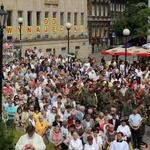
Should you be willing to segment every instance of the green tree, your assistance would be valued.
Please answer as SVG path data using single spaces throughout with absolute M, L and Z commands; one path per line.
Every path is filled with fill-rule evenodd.
M 130 29 L 131 35 L 132 36 L 136 36 L 145 35 L 147 34 L 147 30 L 150 28 L 150 24 L 149 26 L 147 19 L 148 21 L 148 17 L 150 13 L 150 7 L 149 9 L 145 3 L 139 3 L 137 4 L 129 4 L 126 8 L 124 12 L 124 16 L 122 20 L 119 20 L 115 22 L 114 27 L 115 31 L 118 36 L 122 36 L 122 32 L 124 28 L 126 28 Z

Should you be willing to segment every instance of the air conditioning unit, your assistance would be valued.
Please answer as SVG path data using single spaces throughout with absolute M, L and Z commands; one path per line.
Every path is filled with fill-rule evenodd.
M 36 39 L 40 39 L 41 37 L 41 35 L 37 35 L 36 38 Z
M 45 39 L 48 39 L 49 37 L 49 35 L 45 35 Z

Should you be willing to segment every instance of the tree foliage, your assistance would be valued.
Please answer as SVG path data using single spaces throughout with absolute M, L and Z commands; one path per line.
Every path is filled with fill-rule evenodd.
M 131 35 L 137 36 L 146 35 L 147 35 L 148 28 L 149 30 L 150 28 L 150 24 L 148 24 L 148 17 L 150 14 L 150 7 L 149 9 L 145 3 L 139 3 L 137 4 L 129 4 L 126 8 L 124 12 L 124 15 L 123 19 L 116 21 L 114 25 L 114 29 L 117 35 L 119 36 L 121 35 L 124 28 L 126 28 L 130 29 L 131 33 Z

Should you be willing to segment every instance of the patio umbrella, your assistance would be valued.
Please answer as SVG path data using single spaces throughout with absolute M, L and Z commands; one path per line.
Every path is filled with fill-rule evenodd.
M 142 52 L 144 53 L 138 53 L 137 56 L 140 57 L 150 57 L 150 53 L 144 52 L 146 53 Z
M 114 55 L 121 56 L 121 55 L 125 55 L 125 51 L 117 51 L 119 52 L 115 52 Z M 132 53 L 127 51 L 126 55 L 127 53 L 127 56 L 131 56 L 132 54 Z

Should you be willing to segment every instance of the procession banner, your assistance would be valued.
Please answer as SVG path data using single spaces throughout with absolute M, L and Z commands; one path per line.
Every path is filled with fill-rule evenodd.
M 37 34 L 41 33 L 41 27 L 40 26 L 36 26 L 36 32 Z
M 10 35 L 13 34 L 13 30 L 12 26 L 7 26 L 6 29 L 6 34 Z
M 32 26 L 28 26 L 27 29 L 28 39 L 32 39 Z

